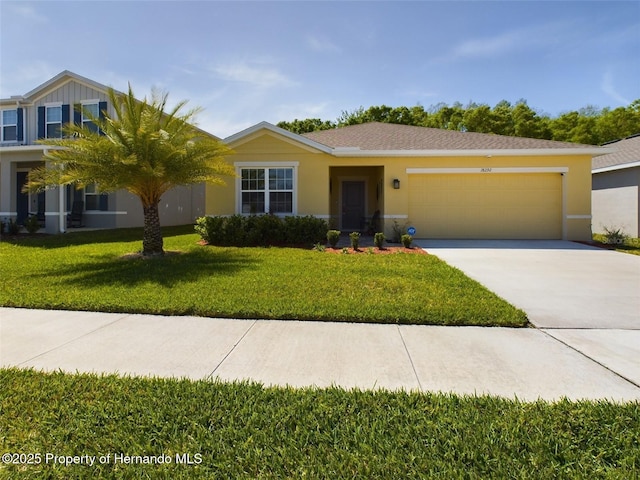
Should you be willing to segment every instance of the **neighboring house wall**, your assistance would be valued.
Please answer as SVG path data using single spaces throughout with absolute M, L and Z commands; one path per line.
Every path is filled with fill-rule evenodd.
M 229 144 L 236 152 L 230 160 L 236 167 L 239 177 L 226 187 L 207 186 L 206 213 L 210 215 L 229 215 L 239 213 L 252 213 L 248 205 L 243 203 L 243 193 L 250 199 L 250 192 L 243 189 L 242 169 L 289 168 L 294 172 L 293 205 L 290 214 L 315 216 L 328 219 L 333 227 L 348 231 L 354 228 L 345 229 L 345 189 L 353 186 L 350 182 L 363 182 L 364 207 L 362 219 L 371 217 L 376 210 L 380 210 L 382 226 L 387 236 L 391 236 L 394 221 L 401 225 L 413 225 L 417 230 L 417 238 L 461 238 L 563 238 L 573 240 L 589 240 L 591 236 L 591 154 L 511 156 L 465 156 L 463 152 L 458 156 L 403 157 L 399 156 L 351 157 L 347 155 L 337 156 L 310 147 L 267 129 L 254 132 Z M 420 187 L 435 175 L 442 175 L 442 181 L 459 181 L 466 176 L 473 186 L 486 181 L 499 182 L 501 190 L 490 193 L 497 200 L 487 206 L 474 204 L 479 198 L 464 188 L 448 190 L 453 197 L 449 203 L 454 202 L 478 221 L 476 229 L 446 229 L 434 224 L 434 218 L 426 206 L 429 200 L 419 200 L 431 191 Z M 528 213 L 528 204 L 508 214 L 512 202 L 519 199 L 521 188 L 528 188 L 529 199 L 544 217 L 541 221 L 554 224 L 540 234 L 535 224 L 537 213 Z M 519 221 L 522 227 L 501 229 L 500 223 Z M 400 180 L 400 189 L 393 188 L 394 179 Z M 538 182 L 545 175 L 552 179 Z M 456 220 L 460 222 L 465 216 L 461 214 Z M 248 178 L 243 186 L 250 186 Z
M 63 72 L 24 96 L 0 100 L 1 117 L 0 170 L 0 219 L 14 218 L 22 221 L 30 214 L 34 214 L 44 205 L 47 232 L 54 233 L 66 230 L 66 214 L 70 211 L 74 200 L 84 201 L 83 225 L 90 228 L 140 227 L 144 222 L 141 204 L 138 198 L 125 191 L 102 195 L 93 184 L 84 190 L 76 190 L 71 187 L 47 190 L 46 195 L 24 194 L 20 192 L 20 182 L 24 182 L 29 170 L 44 165 L 43 155 L 47 147 L 37 142 L 56 132 L 65 124 L 70 122 L 79 123 L 88 122 L 88 118 L 82 113 L 85 106 L 90 105 L 96 115 L 105 109 L 110 115 L 116 114 L 110 102 L 107 87 L 69 72 Z M 198 216 L 204 215 L 204 185 L 178 187 L 168 192 L 162 197 L 159 207 L 161 225 L 175 225 L 193 223 Z
M 620 228 L 627 234 L 637 238 L 640 237 L 640 166 L 597 173 L 593 175 L 592 197 L 593 209 L 593 231 L 597 233 L 603 233 L 605 228 L 614 229 Z

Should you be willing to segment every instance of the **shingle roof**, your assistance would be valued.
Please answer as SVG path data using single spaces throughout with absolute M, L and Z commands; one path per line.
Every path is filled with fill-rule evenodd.
M 605 146 L 615 148 L 615 152 L 597 157 L 592 160 L 592 169 L 597 169 L 616 166 L 631 163 L 640 162 L 640 133 L 608 144 Z
M 302 135 L 306 138 L 333 148 L 357 148 L 370 151 L 391 150 L 471 150 L 532 149 L 593 148 L 595 146 L 564 142 L 469 132 L 454 131 L 423 127 L 374 122 L 327 130 L 310 132 Z

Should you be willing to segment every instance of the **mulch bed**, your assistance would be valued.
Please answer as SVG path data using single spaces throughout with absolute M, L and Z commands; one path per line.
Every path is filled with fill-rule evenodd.
M 372 254 L 379 255 L 404 253 L 411 254 L 421 254 L 425 255 L 429 254 L 422 248 L 415 248 L 397 247 L 393 246 L 391 247 L 384 247 L 381 249 L 373 247 L 362 247 L 356 250 L 350 247 L 345 251 L 349 254 Z M 325 252 L 336 254 L 343 254 L 343 248 L 335 247 L 337 248 L 326 247 Z

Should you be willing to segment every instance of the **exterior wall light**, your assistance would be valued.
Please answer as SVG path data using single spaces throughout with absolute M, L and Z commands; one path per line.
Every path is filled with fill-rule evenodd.
M 397 179 L 393 179 L 393 188 L 395 189 L 399 189 L 400 187 L 400 180 L 396 178 Z

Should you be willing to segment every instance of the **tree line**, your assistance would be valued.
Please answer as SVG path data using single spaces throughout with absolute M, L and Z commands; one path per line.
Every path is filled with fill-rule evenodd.
M 485 133 L 599 145 L 635 134 L 640 133 L 640 99 L 636 99 L 629 106 L 612 109 L 607 107 L 601 109 L 593 106 L 588 106 L 575 111 L 567 112 L 553 118 L 530 107 L 524 99 L 513 104 L 503 99 L 492 108 L 486 104 L 470 103 L 464 107 L 459 101 L 450 106 L 444 103 L 438 103 L 426 109 L 422 105 L 393 107 L 385 105 L 372 106 L 367 109 L 360 107 L 352 111 L 343 111 L 335 121 L 323 120 L 316 118 L 279 122 L 277 126 L 299 134 L 370 122 L 379 122 L 428 127 L 451 130 Z

